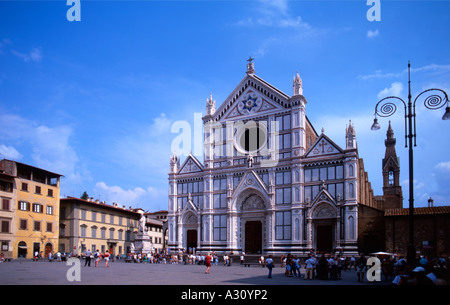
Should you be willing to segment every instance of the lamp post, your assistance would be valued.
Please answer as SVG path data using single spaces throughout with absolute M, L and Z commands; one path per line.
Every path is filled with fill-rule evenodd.
M 413 161 L 413 138 L 414 140 L 414 146 L 416 146 L 416 115 L 415 108 L 417 99 L 423 95 L 424 95 L 424 104 L 427 109 L 435 110 L 447 105 L 445 112 L 442 118 L 444 120 L 450 120 L 450 109 L 448 96 L 446 92 L 440 89 L 430 89 L 423 91 L 417 95 L 413 103 L 411 97 L 410 62 L 408 62 L 408 103 L 399 97 L 393 96 L 389 96 L 382 99 L 375 105 L 375 115 L 374 122 L 371 128 L 373 130 L 379 130 L 380 126 L 377 119 L 377 115 L 381 117 L 388 117 L 394 114 L 397 108 L 393 102 L 386 100 L 399 100 L 404 104 L 405 117 L 405 147 L 409 147 L 409 241 L 407 255 L 408 263 L 411 263 L 415 257 L 414 234 L 414 208 Z

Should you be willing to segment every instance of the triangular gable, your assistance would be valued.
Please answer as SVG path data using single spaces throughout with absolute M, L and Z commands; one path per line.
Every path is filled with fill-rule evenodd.
M 203 171 L 203 167 L 202 165 L 194 156 L 190 155 L 189 155 L 184 162 L 180 168 L 180 169 L 177 174 L 184 173 L 199 172 Z
M 330 139 L 323 133 L 322 133 L 305 154 L 306 157 L 314 157 L 318 156 L 336 154 L 345 152 L 339 147 L 339 146 Z
M 321 190 L 311 202 L 308 206 L 312 207 L 321 202 L 327 202 L 332 204 L 335 206 L 336 206 L 336 202 L 335 201 L 329 192 L 322 185 L 322 189 Z
M 387 170 L 391 167 L 399 167 L 398 158 L 393 156 L 389 156 L 387 159 L 383 159 L 383 170 Z M 392 162 L 393 164 L 390 163 Z
M 213 119 L 217 121 L 225 119 L 234 118 L 241 116 L 245 116 L 252 115 L 257 113 L 276 109 L 285 110 L 285 106 L 289 103 L 289 96 L 255 75 L 247 75 L 236 87 L 227 98 L 213 114 Z
M 221 119 L 233 119 L 250 115 L 261 114 L 267 111 L 275 110 L 276 109 L 283 110 L 285 109 L 273 102 L 268 101 L 266 97 L 251 89 L 247 89 L 241 96 L 233 105 L 235 106 L 230 109 L 226 111 Z
M 236 186 L 233 192 L 233 195 L 238 194 L 244 190 L 250 187 L 258 190 L 262 193 L 267 195 L 268 193 L 268 188 L 259 176 L 258 174 L 253 171 L 248 171 L 248 172 L 244 174 L 239 183 L 237 187 Z
M 189 195 L 189 199 L 184 206 L 183 211 L 182 209 L 182 214 L 184 214 L 189 211 L 191 211 L 196 215 L 198 214 L 198 210 L 194 203 L 192 201 Z

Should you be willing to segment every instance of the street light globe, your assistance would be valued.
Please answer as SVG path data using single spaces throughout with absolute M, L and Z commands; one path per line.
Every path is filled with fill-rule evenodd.
M 444 114 L 442 118 L 444 120 L 450 120 L 450 106 L 447 106 Z
M 371 130 L 379 130 L 380 128 L 380 126 L 378 122 L 377 118 L 375 118 L 374 121 L 373 125 L 371 126 Z

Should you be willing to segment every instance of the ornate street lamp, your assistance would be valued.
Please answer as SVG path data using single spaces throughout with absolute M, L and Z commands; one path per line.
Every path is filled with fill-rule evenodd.
M 390 99 L 399 100 L 403 103 L 405 114 L 405 147 L 409 147 L 409 241 L 407 257 L 410 264 L 415 259 L 414 233 L 414 200 L 413 177 L 413 137 L 414 139 L 414 146 L 416 146 L 416 115 L 415 108 L 416 102 L 420 96 L 425 97 L 424 102 L 425 107 L 432 110 L 435 110 L 447 105 L 445 113 L 442 118 L 444 120 L 450 120 L 450 111 L 448 95 L 444 90 L 434 88 L 426 90 L 417 95 L 417 96 L 412 103 L 411 99 L 410 63 L 408 61 L 408 87 L 409 91 L 407 104 L 402 98 L 394 96 L 389 96 L 382 99 L 376 104 L 375 111 L 375 118 L 371 130 L 379 130 L 380 126 L 377 119 L 377 115 L 381 117 L 388 117 L 394 114 L 397 108 L 393 102 L 389 101 Z

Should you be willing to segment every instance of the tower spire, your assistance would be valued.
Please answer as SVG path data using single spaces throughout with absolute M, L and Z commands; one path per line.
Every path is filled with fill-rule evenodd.
M 210 97 L 207 99 L 206 106 L 206 115 L 212 115 L 214 114 L 216 109 L 215 106 L 215 100 L 213 100 L 212 93 L 210 93 Z
M 293 79 L 293 95 L 303 95 L 302 80 L 297 70 L 296 74 Z
M 346 149 L 353 149 L 357 148 L 356 135 L 354 127 L 350 120 L 349 119 L 349 124 L 346 128 Z
M 382 163 L 383 185 L 384 209 L 394 208 L 402 208 L 403 204 L 402 189 L 400 185 L 400 163 L 395 150 L 396 140 L 394 137 L 394 133 L 390 122 L 386 133 L 385 146 L 386 147 L 384 160 L 383 158 Z

